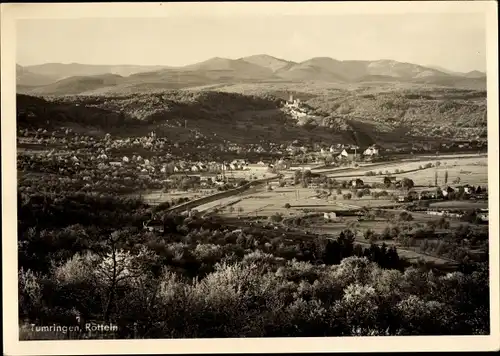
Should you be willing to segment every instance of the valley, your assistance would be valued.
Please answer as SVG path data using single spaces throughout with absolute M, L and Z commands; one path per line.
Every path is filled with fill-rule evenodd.
M 46 307 L 48 321 L 73 323 L 75 310 L 91 320 L 113 320 L 122 327 L 118 333 L 97 338 L 129 338 L 141 335 L 182 337 L 217 336 L 294 335 L 295 331 L 280 332 L 282 325 L 299 325 L 297 305 L 311 299 L 347 314 L 353 303 L 335 304 L 357 286 L 353 281 L 367 279 L 381 291 L 391 312 L 409 298 L 435 298 L 447 306 L 438 311 L 461 310 L 454 298 L 426 291 L 437 282 L 443 290 L 452 276 L 466 276 L 459 282 L 483 294 L 489 251 L 488 146 L 485 77 L 480 73 L 446 73 L 439 69 L 392 61 L 342 61 L 320 57 L 298 63 L 260 55 L 233 60 L 218 57 L 186 67 L 97 66 L 53 64 L 18 68 L 17 126 L 18 233 L 23 322 L 19 329 L 23 339 L 62 337 L 59 333 L 34 337 L 25 327 L 37 314 L 37 304 L 28 292 L 32 284 L 48 291 L 55 287 L 71 299 L 71 306 L 61 299 Z M 266 317 L 251 304 L 274 312 L 286 308 L 291 320 L 267 329 L 247 321 Z M 189 329 L 175 317 L 145 310 L 141 295 L 157 295 L 153 286 L 160 285 L 162 310 L 175 310 Z M 109 263 L 136 271 L 137 276 L 120 275 L 122 284 L 101 278 L 101 273 L 109 273 Z M 471 332 L 475 326 L 468 319 L 441 323 L 442 332 Z M 233 285 L 253 286 L 236 307 L 217 304 L 235 294 Z M 251 325 L 245 330 L 235 325 L 226 330 L 226 315 Z M 222 316 L 222 322 L 211 322 L 206 330 L 197 315 Z M 150 326 L 136 314 L 153 315 L 159 326 Z M 148 331 L 130 331 L 131 315 Z M 389 334 L 402 332 L 404 315 Z M 117 300 L 102 308 L 97 297 Z M 88 305 L 72 303 L 82 292 Z M 339 324 L 347 330 L 355 321 L 346 319 Z M 277 300 L 282 307 L 269 306 L 265 300 Z M 484 304 L 482 297 L 471 297 L 471 303 Z M 316 325 L 308 315 L 304 325 Z M 378 329 L 385 322 L 371 321 Z M 332 326 L 321 328 L 337 334 Z

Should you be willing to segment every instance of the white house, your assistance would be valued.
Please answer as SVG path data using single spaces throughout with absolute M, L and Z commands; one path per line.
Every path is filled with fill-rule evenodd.
M 477 217 L 483 221 L 485 221 L 483 222 L 489 221 L 489 214 L 487 213 L 481 213 L 483 214 L 478 214 Z
M 199 167 L 195 165 L 194 164 L 191 168 L 191 171 L 194 172 L 198 172 L 199 171 Z
M 124 161 L 122 162 L 128 163 L 129 162 L 129 158 L 125 156 L 124 156 L 122 160 Z
M 176 172 L 176 173 L 181 171 L 180 167 L 176 166 L 174 166 L 173 171 Z
M 332 212 L 328 213 L 324 213 L 324 219 L 328 221 L 331 221 L 336 220 L 337 217 L 335 212 Z
M 373 146 L 369 147 L 363 152 L 363 155 L 368 156 L 374 156 L 379 154 L 379 149 L 377 147 Z

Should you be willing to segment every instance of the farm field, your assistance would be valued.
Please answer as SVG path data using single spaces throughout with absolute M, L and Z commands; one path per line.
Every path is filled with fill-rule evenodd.
M 187 198 L 191 200 L 203 197 L 214 193 L 217 191 L 214 189 L 201 189 L 197 191 L 175 191 L 165 192 L 161 190 L 157 190 L 145 192 L 141 194 L 133 194 L 134 197 L 141 196 L 146 203 L 154 205 L 159 203 L 164 202 L 175 200 L 181 198 Z
M 339 196 L 333 191 L 331 196 L 320 198 L 314 189 L 310 188 L 294 187 L 276 187 L 271 191 L 267 191 L 263 189 L 257 193 L 244 197 L 239 203 L 232 205 L 235 209 L 233 213 L 226 212 L 226 214 L 234 215 L 238 209 L 242 208 L 244 212 L 238 215 L 250 216 L 254 215 L 265 216 L 270 216 L 274 214 L 279 213 L 285 216 L 295 216 L 303 213 L 304 210 L 317 211 L 343 211 L 347 210 L 358 209 L 364 206 L 371 207 L 380 207 L 395 204 L 387 199 L 374 199 L 369 196 L 358 198 L 354 197 L 350 200 L 344 199 L 342 195 L 348 193 L 349 189 L 343 189 Z M 285 204 L 290 204 L 290 208 L 285 208 Z
M 447 209 L 445 208 L 456 209 L 487 209 L 488 207 L 488 201 L 482 200 L 474 201 L 476 200 L 467 200 L 465 201 L 447 201 L 431 203 L 430 206 L 432 208 L 440 208 Z
M 334 178 L 351 177 L 351 178 L 358 177 L 369 183 L 374 182 L 379 182 L 384 175 L 366 176 L 365 173 L 372 171 L 376 173 L 382 172 L 385 176 L 386 170 L 392 175 L 400 177 L 408 177 L 412 179 L 416 185 L 425 186 L 434 185 L 435 172 L 437 171 L 438 175 L 438 184 L 444 185 L 444 176 L 446 171 L 448 171 L 448 183 L 452 183 L 455 179 L 460 178 L 460 182 L 475 185 L 487 185 L 488 181 L 487 178 L 488 174 L 487 161 L 487 157 L 469 157 L 471 158 L 448 159 L 444 159 L 414 162 L 404 162 L 396 163 L 374 169 L 363 168 L 347 173 L 334 173 L 328 174 L 328 177 Z M 438 160 L 441 166 L 418 170 L 420 166 L 424 166 L 429 163 L 435 164 Z M 396 169 L 404 172 L 396 175 L 395 173 Z M 408 171 L 412 171 L 405 174 Z

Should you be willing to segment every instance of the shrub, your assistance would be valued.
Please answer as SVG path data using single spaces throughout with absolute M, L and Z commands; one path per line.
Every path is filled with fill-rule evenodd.
M 405 211 L 404 211 L 399 214 L 399 220 L 402 221 L 411 221 L 413 220 L 413 216 L 409 213 Z
M 350 193 L 346 193 L 348 194 L 344 194 L 343 197 L 344 200 L 350 200 L 352 198 L 352 194 Z

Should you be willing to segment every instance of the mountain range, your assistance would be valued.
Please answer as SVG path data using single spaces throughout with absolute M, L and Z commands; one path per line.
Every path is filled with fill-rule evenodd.
M 298 63 L 262 54 L 236 59 L 215 57 L 202 62 L 181 67 L 163 66 L 119 65 L 98 65 L 49 63 L 40 65 L 24 66 L 16 65 L 17 91 L 35 95 L 91 94 L 108 93 L 130 93 L 158 89 L 176 89 L 224 83 L 283 82 L 307 82 L 312 81 L 341 83 L 382 82 L 405 82 L 457 87 L 486 87 L 486 74 L 479 71 L 464 73 L 453 72 L 436 66 L 425 66 L 385 59 L 373 61 L 359 60 L 338 60 L 327 57 L 317 57 Z

